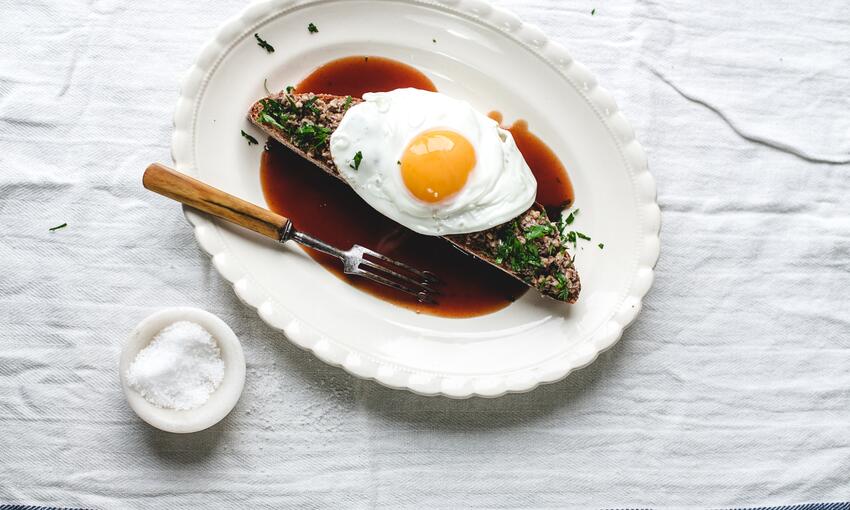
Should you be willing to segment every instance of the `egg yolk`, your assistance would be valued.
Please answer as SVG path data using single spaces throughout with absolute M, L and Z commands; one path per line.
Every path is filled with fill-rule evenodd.
M 406 187 L 417 198 L 423 201 L 432 203 L 441 201 L 460 191 L 464 186 L 476 163 L 475 151 L 471 143 L 457 132 L 446 130 L 430 130 L 417 135 L 406 148 L 400 160 L 402 178 Z

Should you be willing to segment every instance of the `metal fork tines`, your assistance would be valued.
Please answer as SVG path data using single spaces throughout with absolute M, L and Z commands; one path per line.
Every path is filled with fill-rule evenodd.
M 355 245 L 347 251 L 341 250 L 309 235 L 298 231 L 288 225 L 281 236 L 281 242 L 291 239 L 303 245 L 339 258 L 343 263 L 345 273 L 360 276 L 414 296 L 420 303 L 436 304 L 435 296 L 440 292 L 434 287 L 440 282 L 432 272 L 419 270 L 407 264 L 392 259 L 374 251 L 359 245 Z

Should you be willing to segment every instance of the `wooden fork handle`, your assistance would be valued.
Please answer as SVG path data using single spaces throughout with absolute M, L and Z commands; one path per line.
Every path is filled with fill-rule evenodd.
M 145 188 L 199 210 L 277 240 L 282 240 L 290 230 L 289 219 L 222 191 L 200 181 L 157 163 L 148 166 L 143 175 L 143 184 Z

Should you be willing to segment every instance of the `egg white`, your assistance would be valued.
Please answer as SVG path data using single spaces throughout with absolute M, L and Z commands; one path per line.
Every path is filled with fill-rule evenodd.
M 475 110 L 468 103 L 437 93 L 408 88 L 381 93 L 366 93 L 363 101 L 348 110 L 330 140 L 331 156 L 341 175 L 368 204 L 386 216 L 406 227 L 422 234 L 436 236 L 479 232 L 509 221 L 527 210 L 535 201 L 537 182 L 517 147 L 511 133 L 501 128 L 498 123 Z M 434 129 L 452 130 L 464 136 L 475 148 L 476 162 L 463 189 L 440 202 L 430 203 L 419 200 L 405 186 L 401 173 L 400 159 L 405 149 L 416 135 Z M 355 170 L 354 157 L 359 151 L 363 157 Z

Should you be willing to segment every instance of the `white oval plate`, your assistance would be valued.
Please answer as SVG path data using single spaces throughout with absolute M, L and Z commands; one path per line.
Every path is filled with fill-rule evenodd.
M 426 73 L 443 93 L 469 101 L 481 111 L 500 110 L 508 123 L 520 117 L 556 151 L 570 173 L 582 213 L 574 227 L 593 236 L 576 258 L 584 289 L 576 306 L 545 300 L 532 291 L 502 311 L 473 319 L 448 319 L 416 314 L 355 290 L 320 267 L 295 246 L 282 247 L 188 209 L 186 213 L 200 245 L 212 256 L 215 267 L 231 283 L 240 299 L 257 310 L 263 321 L 284 332 L 289 340 L 357 376 L 423 394 L 456 397 L 493 396 L 530 390 L 540 384 L 559 380 L 573 370 L 585 366 L 618 340 L 625 326 L 634 320 L 653 279 L 653 268 L 659 254 L 660 210 L 644 153 L 610 95 L 598 85 L 591 73 L 540 31 L 507 12 L 479 0 L 278 0 L 253 3 L 239 16 L 225 24 L 205 48 L 185 79 L 175 115 L 172 151 L 177 169 L 257 204 L 265 205 L 258 174 L 262 145 L 248 147 L 239 129 L 259 135 L 244 118 L 251 103 L 264 95 L 263 80 L 274 90 L 297 82 L 317 66 L 335 58 L 359 54 L 384 56 L 406 62 Z M 270 55 L 257 46 L 253 35 L 257 31 L 277 49 Z M 311 35 L 306 28 L 313 21 L 320 31 Z

